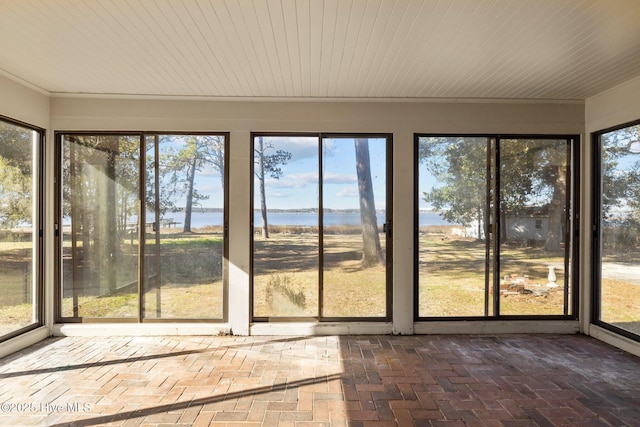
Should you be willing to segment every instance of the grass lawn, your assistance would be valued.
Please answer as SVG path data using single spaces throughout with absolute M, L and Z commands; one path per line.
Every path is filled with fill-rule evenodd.
M 267 240 L 256 237 L 254 243 L 254 317 L 317 317 L 319 313 L 319 281 L 318 236 L 313 234 L 274 234 Z M 386 313 L 386 291 L 385 268 L 380 265 L 366 268 L 362 267 L 362 237 L 358 234 L 342 234 L 340 235 L 325 235 L 323 279 L 323 317 L 384 317 Z
M 156 246 L 153 234 L 148 236 L 145 261 L 145 274 L 147 278 L 143 284 L 144 306 L 143 317 L 148 318 L 191 319 L 220 319 L 223 315 L 222 277 L 223 273 L 222 260 L 222 252 L 223 241 L 218 230 L 202 233 L 177 233 L 172 229 L 162 231 L 160 245 Z M 96 291 L 94 284 L 98 279 L 90 273 L 99 274 L 88 270 L 86 282 L 80 282 L 77 300 L 78 315 L 82 317 L 115 318 L 137 318 L 138 312 L 137 280 L 130 280 L 119 279 L 122 287 L 112 294 Z M 137 258 L 137 240 L 127 241 L 123 245 L 122 251 L 126 260 L 120 264 L 128 265 Z M 73 297 L 71 289 L 66 289 L 62 304 L 64 316 L 73 316 Z M 67 261 L 65 265 L 65 273 L 70 287 L 72 282 L 70 275 L 71 262 Z
M 483 316 L 485 307 L 485 243 L 472 239 L 458 238 L 442 233 L 433 234 L 422 232 L 419 239 L 419 312 L 421 317 Z M 501 266 L 500 277 L 511 275 L 526 278 L 532 284 L 545 285 L 548 281 L 548 265 L 556 265 L 557 284 L 562 285 L 564 280 L 563 261 L 562 254 L 547 254 L 541 248 L 508 246 L 504 244 L 501 250 Z M 561 285 L 539 295 L 534 293 L 523 294 L 514 292 L 503 292 L 500 297 L 500 313 L 506 315 L 563 315 L 564 293 Z M 490 294 L 488 313 L 492 313 L 492 298 Z M 489 284 L 494 279 L 489 276 Z
M 148 258 L 146 268 L 148 278 L 143 295 L 146 318 L 222 319 L 223 295 L 222 238 L 217 230 L 188 234 L 176 233 L 163 233 L 160 248 L 160 259 Z M 254 316 L 267 318 L 290 317 L 315 317 L 319 315 L 320 282 L 317 233 L 272 233 L 271 239 L 264 240 L 257 236 L 254 243 Z M 470 239 L 454 238 L 443 233 L 421 233 L 419 243 L 419 312 L 422 317 L 483 316 L 485 300 L 485 244 Z M 361 265 L 361 235 L 352 233 L 325 235 L 322 304 L 324 317 L 384 317 L 386 308 L 386 273 L 383 265 L 365 268 Z M 0 274 L 3 290 L 0 296 L 0 335 L 32 324 L 32 308 L 24 294 L 25 280 L 30 281 L 30 241 L 0 242 Z M 546 254 L 541 248 L 506 246 L 502 250 L 500 278 L 505 275 L 526 276 L 530 284 L 547 284 L 548 265 L 556 266 L 557 283 L 563 285 L 564 277 L 562 254 Z M 627 325 L 640 323 L 640 286 L 620 280 L 603 279 L 603 317 L 607 322 Z M 110 295 L 79 293 L 77 301 L 80 316 L 103 318 L 136 318 L 138 314 L 137 282 Z M 550 315 L 563 314 L 564 292 L 561 286 L 542 293 L 509 293 L 500 295 L 501 314 Z M 67 290 L 62 303 L 65 316 L 73 312 L 73 299 Z M 135 257 L 137 241 L 126 243 L 132 246 L 129 257 Z M 155 244 L 147 244 L 147 254 L 154 253 Z
M 640 285 L 634 285 L 620 280 L 606 279 L 602 281 L 602 297 L 601 318 L 608 323 L 625 323 L 636 322 L 640 323 Z
M 10 239 L 0 242 L 0 281 L 1 285 L 0 300 L 0 336 L 9 333 L 33 323 L 32 296 L 32 266 L 31 262 L 32 246 L 30 236 L 25 233 Z

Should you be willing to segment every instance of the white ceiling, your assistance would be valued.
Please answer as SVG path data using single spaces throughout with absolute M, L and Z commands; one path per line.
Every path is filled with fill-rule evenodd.
M 0 0 L 0 73 L 52 94 L 109 94 L 243 98 L 489 98 L 584 99 L 640 74 L 640 0 L 181 0 Z

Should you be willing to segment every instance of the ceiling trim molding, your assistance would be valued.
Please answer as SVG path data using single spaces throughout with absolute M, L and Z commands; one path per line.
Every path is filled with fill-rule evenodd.
M 384 98 L 372 97 L 363 98 L 359 97 L 226 97 L 182 95 L 160 95 L 126 94 L 70 93 L 54 92 L 48 94 L 53 98 L 100 99 L 125 100 L 185 101 L 222 102 L 292 102 L 329 103 L 333 102 L 356 103 L 452 103 L 467 104 L 471 103 L 486 104 L 559 104 L 584 105 L 585 99 L 559 99 L 529 98 L 525 99 L 513 98 L 413 98 L 407 97 L 403 98 L 395 97 Z
M 52 97 L 52 93 L 40 87 L 13 74 L 2 69 L 0 69 L 0 75 L 19 84 L 37 92 L 46 96 Z

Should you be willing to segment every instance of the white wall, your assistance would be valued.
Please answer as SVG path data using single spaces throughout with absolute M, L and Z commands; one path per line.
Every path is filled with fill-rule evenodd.
M 0 115 L 6 116 L 47 130 L 49 126 L 49 97 L 45 94 L 29 88 L 0 74 Z
M 399 102 L 336 102 L 328 101 L 306 102 L 218 102 L 206 100 L 127 99 L 70 97 L 50 97 L 0 75 L 0 114 L 49 130 L 46 152 L 48 178 L 53 172 L 53 130 L 229 131 L 231 135 L 230 206 L 230 256 L 230 323 L 236 333 L 248 333 L 249 247 L 250 132 L 254 131 L 311 132 L 381 132 L 394 134 L 394 210 L 395 216 L 394 251 L 394 333 L 413 333 L 413 279 L 413 211 L 409 208 L 413 202 L 413 132 L 436 133 L 481 133 L 584 134 L 582 145 L 581 210 L 581 326 L 583 331 L 636 354 L 640 354 L 640 346 L 589 324 L 591 245 L 590 237 L 591 133 L 605 128 L 640 119 L 640 76 L 612 89 L 581 102 L 467 101 Z M 45 295 L 49 327 L 53 310 L 53 179 L 47 179 L 45 238 L 46 250 Z M 0 345 L 1 356 L 48 336 L 48 328 L 43 328 Z M 476 332 L 509 331 L 526 333 L 527 323 L 479 323 Z M 443 322 L 419 326 L 420 332 L 471 332 L 466 326 Z M 563 323 L 555 322 L 552 329 L 563 330 Z
M 583 158 L 583 206 L 582 210 L 584 214 L 583 223 L 583 230 L 588 230 L 592 221 L 590 207 L 592 202 L 590 186 L 592 181 L 591 160 L 592 160 L 590 151 L 587 147 L 591 147 L 591 137 L 592 133 L 640 119 L 640 75 L 634 79 L 597 95 L 587 99 L 585 103 L 585 116 L 586 136 L 589 143 L 584 149 Z M 581 314 L 583 332 L 640 356 L 640 344 L 613 334 L 596 326 L 590 324 L 591 312 L 588 301 L 591 294 L 592 286 L 591 278 L 589 269 L 593 262 L 591 248 L 592 241 L 590 233 L 583 233 L 582 246 L 581 272 L 582 282 L 582 297 L 584 310 Z
M 199 100 L 55 98 L 51 99 L 51 125 L 54 130 L 221 131 L 230 132 L 230 268 L 230 326 L 236 334 L 249 333 L 249 288 L 250 236 L 249 219 L 251 174 L 250 131 L 290 132 L 368 132 L 393 133 L 394 137 L 394 275 L 394 325 L 362 325 L 370 330 L 408 334 L 413 333 L 413 156 L 414 132 L 431 133 L 513 133 L 536 134 L 581 134 L 584 129 L 584 107 L 582 103 L 494 101 L 479 102 L 471 101 L 398 102 L 316 101 L 304 102 L 228 101 L 220 102 Z M 298 330 L 322 333 L 356 332 L 360 330 L 352 325 L 345 327 L 332 325 Z M 277 333 L 276 329 L 265 330 L 263 324 L 252 332 Z M 282 328 L 283 333 L 291 333 L 294 329 Z
M 49 129 L 49 96 L 28 88 L 12 80 L 0 75 L 0 115 L 44 129 Z M 49 331 L 52 321 L 52 316 L 48 316 L 45 320 L 45 326 L 36 330 L 7 341 L 0 344 L 0 357 L 41 340 L 49 335 Z M 49 303 L 54 300 L 51 292 L 53 288 L 53 270 L 47 265 L 46 278 L 47 291 L 45 301 Z M 51 240 L 44 240 L 49 250 L 53 249 Z M 48 144 L 45 148 L 45 159 L 49 154 L 48 148 L 52 145 Z M 51 306 L 47 306 L 47 313 L 52 313 Z M 45 221 L 45 227 L 49 226 L 52 221 Z M 48 203 L 54 201 L 47 198 Z M 51 190 L 46 194 L 53 194 Z
M 640 119 L 640 76 L 639 76 L 616 87 L 589 98 L 585 102 L 585 122 L 587 134 L 622 124 Z

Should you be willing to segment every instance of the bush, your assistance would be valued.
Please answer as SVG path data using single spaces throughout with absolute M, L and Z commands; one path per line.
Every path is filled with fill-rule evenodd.
M 266 294 L 267 301 L 271 304 L 273 301 L 273 292 L 276 291 L 288 298 L 292 303 L 299 307 L 304 309 L 306 306 L 306 297 L 303 289 L 299 286 L 297 286 L 293 283 L 290 275 L 281 275 L 277 274 L 271 276 L 266 288 Z

